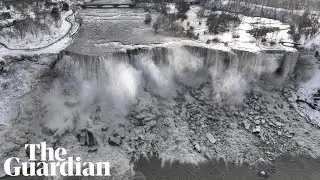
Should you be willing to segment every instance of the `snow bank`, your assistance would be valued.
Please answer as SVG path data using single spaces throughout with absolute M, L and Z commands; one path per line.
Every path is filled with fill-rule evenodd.
M 209 34 L 207 24 L 206 26 L 207 17 L 202 18 L 198 17 L 198 13 L 202 8 L 199 6 L 191 6 L 191 10 L 187 12 L 188 19 L 183 22 L 182 25 L 185 29 L 189 29 L 190 26 L 193 26 L 195 30 L 195 35 L 199 34 L 199 42 L 205 43 L 209 40 L 216 39 L 216 38 L 220 40 L 220 46 L 227 42 L 232 49 L 238 49 L 252 51 L 259 51 L 265 49 L 271 49 L 280 50 L 278 49 L 287 50 L 292 50 L 292 48 L 287 48 L 277 43 L 282 41 L 293 42 L 288 32 L 290 30 L 290 26 L 277 20 L 265 18 L 257 17 L 253 17 L 245 16 L 240 14 L 238 15 L 241 20 L 240 26 L 231 28 L 230 31 L 222 33 L 216 34 Z M 276 44 L 273 46 L 267 43 L 261 43 L 250 34 L 246 31 L 259 27 L 276 27 L 280 30 L 273 33 L 268 33 L 266 36 L 266 40 L 269 42 L 275 42 Z M 238 37 L 234 37 L 235 33 Z M 218 11 L 217 13 L 222 13 Z

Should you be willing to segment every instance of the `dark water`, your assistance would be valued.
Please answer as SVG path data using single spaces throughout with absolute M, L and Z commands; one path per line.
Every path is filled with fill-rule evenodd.
M 153 157 L 149 159 L 141 159 L 136 163 L 134 168 L 137 173 L 136 177 L 131 177 L 128 179 L 141 180 L 261 180 L 265 179 L 272 180 L 320 180 L 320 160 L 303 156 L 299 157 L 283 156 L 275 161 L 272 165 L 261 164 L 254 167 L 250 167 L 246 165 L 239 166 L 230 163 L 228 164 L 222 161 L 211 161 L 197 165 L 197 166 L 189 164 L 182 164 L 175 162 L 171 164 L 166 164 L 163 168 L 161 165 L 161 160 Z M 7 177 L 0 180 L 21 180 L 30 179 L 35 180 L 44 178 Z M 94 179 L 98 178 L 86 178 L 74 177 L 72 178 L 64 178 L 67 180 Z M 261 177 L 259 174 L 260 171 L 266 171 L 269 177 Z
M 168 164 L 162 168 L 161 165 L 161 161 L 157 159 L 151 159 L 149 162 L 145 159 L 141 159 L 136 165 L 135 170 L 142 173 L 146 178 L 148 180 L 257 180 L 261 179 L 278 180 L 320 180 L 320 160 L 313 159 L 309 157 L 296 157 L 284 156 L 275 161 L 275 163 L 271 165 L 261 164 L 256 167 L 250 167 L 246 165 L 240 166 L 233 164 L 227 164 L 222 161 L 212 161 L 195 166 L 186 164 L 173 163 L 172 165 Z M 264 170 L 270 176 L 266 177 L 260 177 L 258 173 Z

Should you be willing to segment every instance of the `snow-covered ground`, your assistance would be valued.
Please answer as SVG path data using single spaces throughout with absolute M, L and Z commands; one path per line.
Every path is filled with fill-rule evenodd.
M 290 10 L 282 8 L 273 7 L 261 5 L 252 3 L 253 4 L 247 4 L 243 2 L 239 4 L 238 1 L 235 1 L 225 0 L 221 2 L 221 5 L 225 5 L 238 4 L 243 7 L 249 7 L 254 9 L 256 8 L 272 10 L 281 11 L 289 11 L 293 13 L 301 14 L 305 11 L 303 10 Z M 215 3 L 216 2 L 215 0 L 211 0 L 210 4 L 211 3 Z
M 51 36 L 43 33 L 39 38 L 35 38 L 32 40 L 28 41 L 29 35 L 21 41 L 16 41 L 16 44 L 12 43 L 6 44 L 8 47 L 14 49 L 12 50 L 8 49 L 0 45 L 0 56 L 11 55 L 30 55 L 48 53 L 57 53 L 64 49 L 71 43 L 73 39 L 73 35 L 79 30 L 80 26 L 79 24 L 75 22 L 75 14 L 71 15 L 73 11 L 69 11 L 64 14 L 63 20 L 61 23 L 61 29 L 56 29 L 56 34 Z M 67 17 L 72 24 L 72 25 L 67 21 Z
M 277 20 L 270 19 L 266 18 L 256 17 L 250 17 L 238 14 L 241 20 L 241 24 L 237 27 L 231 28 L 229 32 L 221 33 L 216 35 L 208 33 L 208 28 L 206 24 L 207 17 L 202 18 L 198 17 L 198 13 L 201 7 L 197 6 L 191 6 L 190 11 L 187 12 L 188 19 L 183 22 L 182 24 L 185 29 L 188 29 L 192 25 L 195 29 L 195 35 L 199 34 L 199 41 L 204 43 L 208 40 L 211 40 L 217 38 L 219 39 L 221 43 L 226 43 L 233 48 L 254 51 L 254 50 L 258 51 L 262 49 L 283 49 L 292 50 L 292 48 L 287 48 L 279 44 L 280 41 L 293 42 L 288 32 L 290 30 L 290 26 Z M 258 41 L 250 34 L 247 31 L 253 28 L 257 28 L 258 27 L 275 27 L 280 29 L 279 31 L 272 33 L 268 33 L 266 37 L 267 42 L 275 42 L 278 43 L 272 46 L 268 43 L 261 43 Z M 234 37 L 235 34 L 239 37 Z
M 0 25 L 6 25 L 13 22 L 15 20 L 21 20 L 25 18 L 21 13 L 17 13 L 10 9 L 11 10 L 5 9 L 0 9 L 0 14 L 5 13 L 10 13 L 11 17 L 10 19 L 6 19 L 0 20 Z
M 70 10 L 70 11 L 62 13 L 61 17 L 63 20 L 55 23 L 51 18 L 51 23 L 48 28 L 48 30 L 38 32 L 31 34 L 27 29 L 26 36 L 22 37 L 22 38 L 18 36 L 18 33 L 15 33 L 17 37 L 13 38 L 9 38 L 10 34 L 9 32 L 14 32 L 14 31 L 13 27 L 3 29 L 2 33 L 7 35 L 5 35 L 0 37 L 0 42 L 6 44 L 9 48 L 14 49 L 21 49 L 38 48 L 46 46 L 54 42 L 58 39 L 64 36 L 71 28 L 72 24 L 65 20 L 68 16 L 72 15 L 73 11 Z M 5 33 L 8 32 L 7 34 Z
M 306 47 L 313 50 L 318 50 L 319 52 L 320 46 L 320 33 L 317 33 L 314 37 L 309 40 L 305 42 L 305 47 Z

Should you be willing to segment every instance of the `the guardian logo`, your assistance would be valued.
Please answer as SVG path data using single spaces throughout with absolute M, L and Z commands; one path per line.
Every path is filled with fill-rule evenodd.
M 96 163 L 88 162 L 81 162 L 81 157 L 67 157 L 67 153 L 66 149 L 62 148 L 54 149 L 49 147 L 48 149 L 46 146 L 46 142 L 42 142 L 39 144 L 26 144 L 24 148 L 30 150 L 29 162 L 20 162 L 20 158 L 13 157 L 6 160 L 4 166 L 5 173 L 10 176 L 55 176 L 59 175 L 66 176 L 110 176 L 110 164 L 107 162 L 100 162 Z M 36 151 L 38 148 L 40 151 L 40 161 L 36 162 Z M 12 167 L 13 162 L 19 163 L 19 166 Z

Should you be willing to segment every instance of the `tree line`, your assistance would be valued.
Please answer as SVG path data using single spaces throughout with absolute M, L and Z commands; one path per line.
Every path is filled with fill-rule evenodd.
M 20 14 L 24 19 L 17 19 L 12 21 L 12 23 L 7 24 L 0 27 L 0 35 L 7 38 L 21 38 L 25 37 L 28 33 L 36 37 L 41 33 L 49 34 L 50 35 L 53 33 L 50 27 L 54 22 L 58 28 L 61 17 L 61 11 L 69 11 L 69 4 L 65 2 L 56 3 L 49 0 L 3 0 L 3 5 L 7 6 L 7 8 L 12 7 L 12 10 L 16 13 Z

